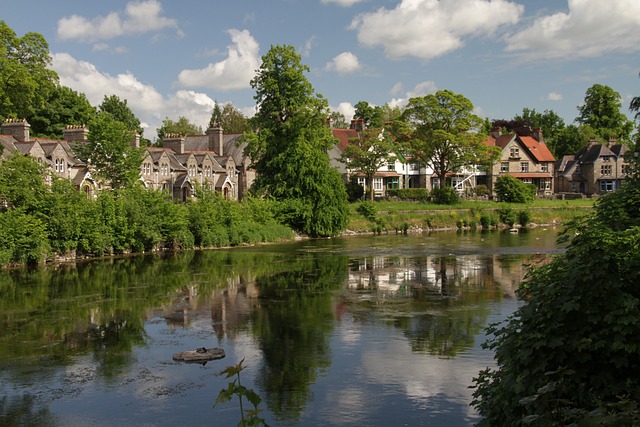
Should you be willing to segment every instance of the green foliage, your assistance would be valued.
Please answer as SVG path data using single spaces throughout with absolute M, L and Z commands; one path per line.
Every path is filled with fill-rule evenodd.
M 357 212 L 366 218 L 371 221 L 375 221 L 377 218 L 377 213 L 373 202 L 362 202 L 360 203 L 359 203 L 357 208 Z
M 39 218 L 37 214 L 29 213 L 23 208 L 11 209 L 4 212 L 0 212 L 0 262 L 2 266 L 11 263 L 26 264 L 31 265 L 40 263 L 44 261 L 49 252 L 50 248 L 45 222 Z
M 367 101 L 359 101 L 354 105 L 355 109 L 354 119 L 363 119 L 366 127 L 381 128 L 384 124 L 383 115 L 383 111 L 382 107 L 370 105 Z
M 625 114 L 620 111 L 622 106 L 620 94 L 608 86 L 600 84 L 595 84 L 586 91 L 583 105 L 578 107 L 580 114 L 575 120 L 581 124 L 588 125 L 594 129 L 598 136 L 607 141 L 612 137 L 628 142 L 633 128 L 633 122 L 629 120 Z
M 251 129 L 248 118 L 230 102 L 227 102 L 221 109 L 217 100 L 209 123 L 210 128 L 217 124 L 219 124 L 226 134 L 235 133 L 242 133 L 250 131 Z
M 136 132 L 142 136 L 143 132 L 140 121 L 135 115 L 129 107 L 126 99 L 122 100 L 116 95 L 106 96 L 106 94 L 103 100 L 99 107 L 99 112 L 107 114 L 114 120 L 121 123 L 127 131 L 131 133 Z
M 517 220 L 521 227 L 526 227 L 531 221 L 532 216 L 530 212 L 526 210 L 520 210 L 522 211 L 518 211 L 517 216 L 518 220 Z
M 177 121 L 174 121 L 168 118 L 168 117 L 163 120 L 162 126 L 157 129 L 157 134 L 158 142 L 161 142 L 167 134 L 178 134 L 183 136 L 192 135 L 199 135 L 204 134 L 201 127 L 191 123 L 186 117 L 180 116 Z
M 8 158 L 0 161 L 0 200 L 4 201 L 9 207 L 18 208 L 22 208 L 28 213 L 37 212 L 41 210 L 43 201 L 48 190 L 45 183 L 46 171 L 43 166 L 39 165 L 35 158 L 28 156 L 23 156 L 18 153 L 15 153 Z
M 510 203 L 529 203 L 535 200 L 536 188 L 533 184 L 526 184 L 521 180 L 510 175 L 501 175 L 496 181 L 494 188 L 498 196 L 499 201 Z
M 445 187 L 443 188 L 436 188 L 432 189 L 431 195 L 431 199 L 434 203 L 439 204 L 451 205 L 456 204 L 460 202 L 460 198 L 458 193 L 451 187 Z
M 630 184 L 600 199 L 592 216 L 569 226 L 564 235 L 569 242 L 566 252 L 555 257 L 551 263 L 538 266 L 529 273 L 518 292 L 527 301 L 503 324 L 493 324 L 486 331 L 491 338 L 485 346 L 495 351 L 497 369 L 484 369 L 474 381 L 476 386 L 473 403 L 484 417 L 483 425 L 536 425 L 553 426 L 576 425 L 638 425 L 640 418 L 638 407 L 640 399 L 640 345 L 637 338 L 640 334 L 640 295 L 638 291 L 640 278 L 640 187 Z
M 256 90 L 257 112 L 252 119 L 253 128 L 260 130 L 245 134 L 247 145 L 246 152 L 252 160 L 257 176 L 252 188 L 254 194 L 271 196 L 281 203 L 279 217 L 298 232 L 314 236 L 326 236 L 336 234 L 345 228 L 347 219 L 347 200 L 345 186 L 338 172 L 330 166 L 327 150 L 336 143 L 325 123 L 328 112 L 328 103 L 324 98 L 316 94 L 304 74 L 309 68 L 301 64 L 300 57 L 292 46 L 273 46 L 263 58 L 261 66 L 250 85 Z
M 476 196 L 480 196 L 480 197 L 489 195 L 489 190 L 487 186 L 483 184 L 480 184 L 475 187 L 474 192 Z
M 65 86 L 56 86 L 49 93 L 43 105 L 34 109 L 33 114 L 29 117 L 28 121 L 31 126 L 31 132 L 33 136 L 37 136 L 58 139 L 62 137 L 65 126 L 70 125 L 82 125 L 90 123 L 96 113 L 96 109 L 91 105 L 86 97 L 84 93 L 79 93 Z
M 349 181 L 346 185 L 346 190 L 349 203 L 350 202 L 354 202 L 362 199 L 364 195 L 365 191 L 363 187 L 359 184 L 356 176 L 352 176 Z
M 506 225 L 510 228 L 513 228 L 518 219 L 518 215 L 512 208 L 506 207 L 498 210 L 498 215 L 500 222 Z
M 238 397 L 239 401 L 240 414 L 241 420 L 238 425 L 241 426 L 267 426 L 265 419 L 259 416 L 262 411 L 258 407 L 262 400 L 256 392 L 242 385 L 240 378 L 240 373 L 246 368 L 243 366 L 244 358 L 236 365 L 227 367 L 217 375 L 224 375 L 227 379 L 235 377 L 233 381 L 229 382 L 227 388 L 221 390 L 218 395 L 214 404 L 214 409 L 217 404 L 231 401 L 234 395 Z M 243 399 L 245 398 L 253 405 L 253 409 L 244 411 L 243 406 Z
M 429 190 L 425 188 L 403 188 L 401 189 L 391 189 L 387 190 L 387 195 L 390 197 L 395 197 L 401 200 L 424 201 L 429 200 Z

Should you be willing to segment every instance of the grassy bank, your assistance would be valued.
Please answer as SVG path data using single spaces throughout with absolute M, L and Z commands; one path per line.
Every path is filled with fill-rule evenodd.
M 500 213 L 510 210 L 518 217 L 522 211 L 524 216 L 528 216 L 528 225 L 546 225 L 559 226 L 579 216 L 584 215 L 593 207 L 595 200 L 591 199 L 581 199 L 577 200 L 537 200 L 530 204 L 523 204 L 501 203 L 490 201 L 466 201 L 453 205 L 439 205 L 429 202 L 377 201 L 373 203 L 374 212 L 370 212 L 366 216 L 361 213 L 360 203 L 350 204 L 348 231 L 361 232 L 383 231 L 390 232 L 420 229 L 434 229 L 482 226 L 482 222 L 500 226 L 504 226 L 500 221 Z

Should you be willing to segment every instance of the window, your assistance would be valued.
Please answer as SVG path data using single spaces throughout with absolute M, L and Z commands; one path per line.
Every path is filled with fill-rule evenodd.
M 521 162 L 520 167 L 521 165 L 521 172 L 529 172 L 529 163 L 527 162 Z
M 509 162 L 502 162 L 501 165 L 500 172 L 504 173 L 509 172 Z
M 609 162 L 610 160 L 610 156 L 604 156 L 602 157 L 603 161 L 604 162 Z
M 629 164 L 622 164 L 621 169 L 622 173 L 625 174 L 629 174 L 631 170 Z
M 600 187 L 599 185 L 600 192 L 607 192 L 615 190 L 615 184 L 613 180 L 601 180 L 599 181 Z
M 413 171 L 419 171 L 420 169 L 420 164 L 418 163 L 411 163 L 410 166 L 410 170 Z
M 64 166 L 65 168 L 64 160 L 62 159 L 60 159 L 60 172 L 64 172 Z
M 612 173 L 612 165 L 608 164 L 609 165 L 602 165 L 601 168 L 601 175 L 611 175 Z
M 399 177 L 389 177 L 391 178 L 387 178 L 387 184 L 386 188 L 389 189 L 395 189 L 399 188 Z
M 59 160 L 57 159 L 55 159 L 55 172 L 59 172 Z
M 510 157 L 513 158 L 518 158 L 520 157 L 519 152 L 519 148 L 515 147 L 512 147 L 510 150 Z
M 383 188 L 383 179 L 381 178 L 374 178 L 373 180 L 373 184 L 374 190 L 379 191 L 381 191 Z
M 388 161 L 387 167 L 388 171 L 395 171 L 395 162 L 393 161 Z
M 548 162 L 547 164 L 546 162 L 541 164 L 541 171 L 543 172 L 547 172 L 549 171 Z

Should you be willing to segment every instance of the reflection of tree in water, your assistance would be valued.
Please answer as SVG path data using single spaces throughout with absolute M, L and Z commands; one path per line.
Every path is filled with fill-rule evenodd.
M 264 397 L 270 410 L 282 419 L 295 419 L 303 411 L 310 396 L 309 385 L 315 381 L 318 371 L 329 366 L 331 362 L 329 335 L 333 327 L 333 300 L 331 291 L 340 287 L 347 272 L 347 257 L 334 255 L 328 256 L 306 255 L 290 265 L 290 271 L 260 277 L 256 280 L 260 291 L 260 307 L 253 314 L 253 332 L 264 355 L 258 381 L 264 392 Z
M 0 424 L 4 426 L 40 426 L 44 427 L 57 425 L 56 421 L 48 407 L 40 407 L 41 401 L 35 395 L 26 395 L 9 397 L 5 396 L 0 397 Z

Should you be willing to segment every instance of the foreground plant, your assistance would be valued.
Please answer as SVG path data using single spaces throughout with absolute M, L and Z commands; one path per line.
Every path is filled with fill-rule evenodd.
M 238 364 L 227 367 L 217 375 L 225 375 L 227 379 L 234 377 L 236 378 L 228 384 L 227 388 L 221 390 L 213 406 L 214 408 L 219 403 L 223 403 L 231 401 L 234 395 L 238 395 L 239 401 L 241 419 L 238 426 L 268 426 L 264 418 L 259 417 L 262 410 L 257 407 L 261 401 L 260 396 L 254 391 L 242 385 L 240 379 L 240 372 L 246 368 L 243 366 L 244 358 Z M 243 405 L 243 398 L 246 398 L 253 405 L 253 409 L 244 410 Z

